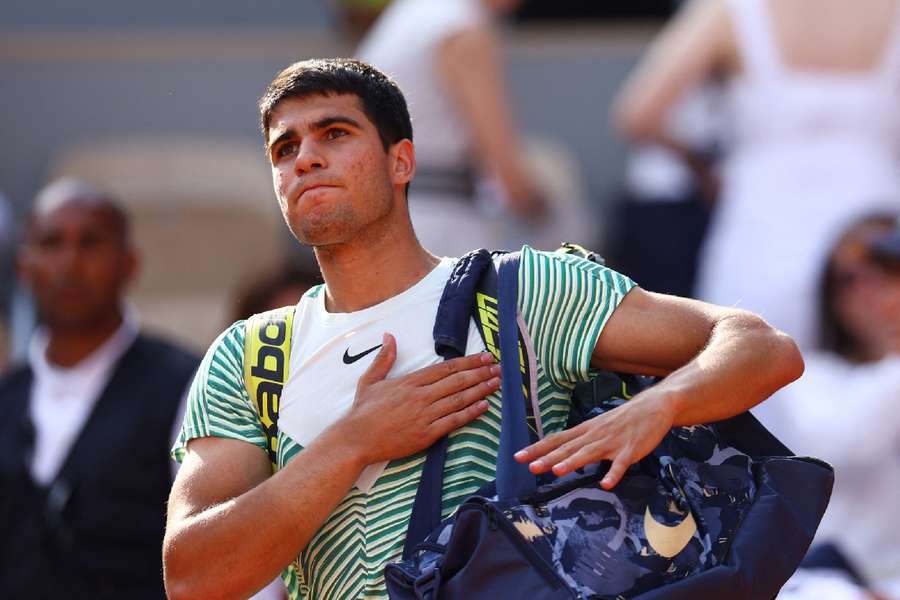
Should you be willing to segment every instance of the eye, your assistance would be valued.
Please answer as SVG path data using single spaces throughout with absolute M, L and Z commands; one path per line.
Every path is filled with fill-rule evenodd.
M 326 133 L 326 138 L 330 140 L 330 139 L 334 139 L 338 138 L 343 137 L 349 134 L 347 130 L 339 128 L 330 128 Z
M 48 251 L 56 250 L 62 246 L 63 239 L 61 234 L 57 232 L 53 232 L 40 236 L 37 241 L 36 246 L 43 250 Z
M 281 144 L 276 147 L 273 154 L 276 159 L 282 159 L 288 156 L 290 156 L 296 153 L 298 148 L 298 143 L 293 141 L 288 141 Z
M 104 239 L 104 235 L 100 232 L 88 231 L 80 238 L 79 243 L 83 249 L 94 249 L 102 246 Z

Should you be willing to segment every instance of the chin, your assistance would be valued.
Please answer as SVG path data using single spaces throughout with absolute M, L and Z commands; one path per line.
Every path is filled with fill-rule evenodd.
M 305 222 L 300 227 L 292 229 L 294 236 L 301 244 L 315 248 L 331 246 L 346 242 L 350 236 L 347 236 L 343 227 L 339 227 L 332 224 L 316 226 Z

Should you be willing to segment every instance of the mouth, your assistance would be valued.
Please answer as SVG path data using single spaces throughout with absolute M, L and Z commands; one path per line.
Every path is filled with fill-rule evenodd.
M 53 296 L 59 301 L 73 301 L 80 300 L 87 296 L 87 289 L 82 285 L 61 285 L 53 287 L 52 292 Z
M 309 192 L 314 192 L 318 190 L 333 188 L 338 187 L 330 184 L 320 183 L 322 184 L 314 184 L 303 187 L 297 197 L 299 201 L 299 199 Z

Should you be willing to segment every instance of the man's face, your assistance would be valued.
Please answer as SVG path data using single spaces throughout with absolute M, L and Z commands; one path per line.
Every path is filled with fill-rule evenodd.
M 124 239 L 119 224 L 108 208 L 73 201 L 64 203 L 46 212 L 35 215 L 27 241 L 19 260 L 19 274 L 30 288 L 38 307 L 41 318 L 51 328 L 90 328 L 118 311 L 124 288 L 136 269 L 136 258 Z
M 330 246 L 364 239 L 385 230 L 404 208 L 406 203 L 396 189 L 405 183 L 403 169 L 415 165 L 398 164 L 398 146 L 411 147 L 410 142 L 400 142 L 385 151 L 374 124 L 368 119 L 355 94 L 286 98 L 277 105 L 270 116 L 267 146 L 274 186 L 284 218 L 294 235 L 301 243 L 318 247 Z

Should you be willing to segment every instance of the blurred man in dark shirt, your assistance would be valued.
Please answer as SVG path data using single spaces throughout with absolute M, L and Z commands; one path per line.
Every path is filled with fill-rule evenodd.
M 166 342 L 140 334 L 136 316 L 123 304 L 124 291 L 137 272 L 138 260 L 131 242 L 127 215 L 106 195 L 83 182 L 66 179 L 46 187 L 36 199 L 18 265 L 20 277 L 34 297 L 41 324 L 31 340 L 27 362 L 11 370 L 0 381 L 0 488 L 0 596 L 14 598 L 163 598 L 160 550 L 164 527 L 165 501 L 173 478 L 168 449 L 184 392 L 198 360 Z

